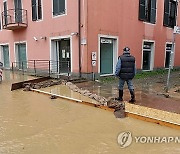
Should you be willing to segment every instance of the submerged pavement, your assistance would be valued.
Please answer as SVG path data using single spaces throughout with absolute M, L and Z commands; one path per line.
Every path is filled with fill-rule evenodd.
M 143 91 L 139 89 L 135 89 L 136 99 L 136 105 L 147 107 L 164 111 L 180 114 L 180 99 L 178 98 L 166 98 L 162 96 L 158 96 L 157 94 L 153 94 L 152 92 L 148 91 Z M 118 85 L 116 85 L 112 84 L 112 85 L 95 82 L 89 81 L 90 82 L 86 82 L 77 84 L 78 87 L 85 89 L 87 89 L 92 92 L 105 97 L 107 98 L 110 97 L 117 97 L 118 95 Z M 128 90 L 127 87 L 124 91 L 124 100 L 127 101 L 130 99 L 130 95 Z
M 34 78 L 27 76 L 23 76 L 19 74 L 13 74 L 10 72 L 3 72 L 4 79 L 0 86 L 0 154 L 41 154 L 39 153 L 47 154 L 73 154 L 82 154 L 86 153 L 89 154 L 104 153 L 111 154 L 128 153 L 126 154 L 135 153 L 172 153 L 180 153 L 179 144 L 174 142 L 152 143 L 145 143 L 144 136 L 167 137 L 175 137 L 179 135 L 179 130 L 169 128 L 150 123 L 145 122 L 130 118 L 116 119 L 112 113 L 107 111 L 102 110 L 79 104 L 71 103 L 62 99 L 51 99 L 47 96 L 31 92 L 24 92 L 22 89 L 11 92 L 10 89 L 11 83 Z M 127 148 L 122 148 L 118 143 L 118 135 L 123 132 L 128 132 L 132 133 L 133 139 L 131 144 Z M 137 143 L 135 137 L 143 137 Z M 74 95 L 66 89 L 69 94 Z M 64 91 L 61 88 L 61 93 Z

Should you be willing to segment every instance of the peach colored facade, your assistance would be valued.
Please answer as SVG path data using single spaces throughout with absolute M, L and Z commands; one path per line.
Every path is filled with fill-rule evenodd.
M 9 63 L 17 61 L 16 54 L 16 44 L 21 43 L 26 43 L 26 52 L 27 60 L 35 60 L 39 59 L 44 60 L 55 60 L 57 55 L 53 53 L 55 47 L 54 43 L 59 40 L 64 39 L 69 39 L 70 43 L 70 50 L 71 72 L 75 74 L 79 74 L 80 70 L 83 75 L 87 76 L 94 72 L 99 76 L 104 69 L 103 75 L 109 75 L 114 74 L 116 63 L 119 55 L 122 54 L 122 50 L 125 46 L 129 46 L 132 54 L 136 57 L 137 69 L 143 69 L 143 42 L 151 42 L 153 45 L 150 63 L 150 70 L 157 68 L 165 68 L 166 50 L 166 43 L 172 43 L 173 29 L 163 26 L 164 4 L 164 0 L 157 0 L 156 5 L 157 9 L 156 16 L 156 23 L 154 24 L 138 20 L 139 6 L 139 0 L 80 0 L 80 16 L 81 20 L 80 25 L 80 32 L 79 34 L 78 9 L 78 0 L 65 0 L 65 7 L 66 9 L 65 14 L 54 17 L 52 13 L 53 4 L 53 0 L 42 0 L 42 20 L 32 21 L 32 15 L 31 1 L 22 1 L 22 8 L 27 10 L 28 25 L 26 28 L 15 30 L 10 30 L 2 29 L 0 32 L 0 46 L 9 45 Z M 105 68 L 101 68 L 106 60 L 102 61 L 104 52 L 108 48 L 112 50 L 112 55 L 110 55 L 112 59 L 111 65 L 112 65 L 111 71 L 106 73 Z M 176 36 L 174 61 L 173 59 L 174 66 L 180 66 L 180 35 L 176 34 Z M 13 0 L 6 0 L 8 9 L 14 8 Z M 92 66 L 92 53 L 96 52 L 95 65 Z M 0 1 L 0 11 L 3 12 L 3 1 Z M 180 6 L 178 5 L 177 16 L 180 14 Z M 178 17 L 176 22 L 180 24 L 180 17 Z M 1 55 L 0 60 L 3 61 L 2 54 Z M 108 43 L 113 45 L 108 47 Z M 79 44 L 81 48 L 79 51 Z M 80 56 L 80 62 L 78 61 Z

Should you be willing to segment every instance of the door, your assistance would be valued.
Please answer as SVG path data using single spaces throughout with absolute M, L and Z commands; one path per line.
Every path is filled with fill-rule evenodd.
M 111 39 L 101 39 L 100 50 L 100 73 L 101 75 L 106 74 L 113 74 L 113 40 Z
M 144 51 L 143 54 L 143 70 L 150 70 L 150 64 L 151 56 L 151 52 L 147 51 Z
M 14 0 L 15 14 L 15 19 L 16 23 L 22 23 L 22 5 L 21 0 Z
M 165 68 L 169 68 L 170 64 L 171 53 L 172 49 L 172 44 L 166 44 L 166 51 L 165 64 Z
M 153 57 L 153 45 L 154 47 L 153 42 L 144 42 L 143 49 L 143 62 L 142 69 L 145 70 L 151 70 L 152 69 Z
M 27 68 L 27 64 L 26 49 L 26 44 L 18 44 L 17 47 L 17 56 L 19 67 L 19 69 L 26 69 Z
M 2 46 L 3 53 L 4 67 L 6 68 L 10 68 L 9 55 L 9 46 L 7 45 L 3 45 L 5 46 Z
M 70 73 L 71 71 L 71 61 L 70 46 L 70 39 L 61 39 L 59 42 L 59 73 Z

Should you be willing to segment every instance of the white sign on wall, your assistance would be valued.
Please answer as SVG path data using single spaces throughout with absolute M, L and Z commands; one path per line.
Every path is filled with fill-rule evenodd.
M 96 66 L 96 62 L 97 58 L 96 56 L 96 52 L 92 52 L 91 54 L 92 66 Z
M 92 61 L 92 66 L 96 66 L 96 61 Z
M 82 38 L 81 41 L 81 45 L 86 45 L 87 43 L 87 39 L 86 38 Z
M 110 44 L 112 43 L 112 39 L 108 39 L 102 38 L 101 41 L 101 43 Z
M 176 26 L 174 28 L 174 33 L 176 34 L 180 34 L 180 27 Z
M 92 61 L 96 61 L 96 52 L 92 52 L 92 56 L 91 54 L 92 58 Z

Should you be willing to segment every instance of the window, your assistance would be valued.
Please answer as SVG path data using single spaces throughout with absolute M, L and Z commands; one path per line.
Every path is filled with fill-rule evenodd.
M 153 44 L 154 46 L 153 42 L 144 42 L 143 49 L 143 64 L 142 69 L 145 70 L 152 70 L 153 56 Z
M 165 68 L 169 68 L 171 55 L 172 48 L 172 44 L 166 44 L 166 55 L 165 64 Z
M 63 14 L 65 14 L 65 0 L 53 0 L 53 15 L 55 16 Z
M 174 27 L 176 24 L 177 8 L 177 2 L 174 0 L 165 0 L 164 5 L 164 18 L 163 25 L 169 27 L 174 28 Z
M 149 22 L 154 24 L 156 21 L 156 0 L 140 0 L 139 3 L 139 20 L 146 21 L 144 22 Z
M 41 0 L 32 0 L 32 20 L 35 21 L 43 19 L 42 18 L 42 11 Z

